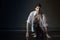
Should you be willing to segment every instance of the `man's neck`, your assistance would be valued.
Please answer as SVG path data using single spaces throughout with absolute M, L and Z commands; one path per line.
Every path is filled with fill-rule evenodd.
M 40 15 L 40 11 L 36 11 L 38 15 L 39 13 Z

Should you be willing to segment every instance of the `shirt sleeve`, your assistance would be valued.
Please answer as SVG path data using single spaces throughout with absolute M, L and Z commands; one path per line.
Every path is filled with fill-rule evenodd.
M 31 12 L 28 17 L 27 22 L 27 23 L 31 23 L 30 22 L 32 18 L 32 12 Z
M 46 27 L 48 26 L 47 19 L 47 17 L 44 13 L 43 16 L 43 26 Z

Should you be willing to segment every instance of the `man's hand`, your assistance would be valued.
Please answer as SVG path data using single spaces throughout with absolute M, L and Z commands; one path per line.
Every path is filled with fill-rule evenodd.
M 32 37 L 37 37 L 36 33 L 31 34 L 34 36 Z
M 47 38 L 51 38 L 51 36 L 47 34 L 46 35 Z

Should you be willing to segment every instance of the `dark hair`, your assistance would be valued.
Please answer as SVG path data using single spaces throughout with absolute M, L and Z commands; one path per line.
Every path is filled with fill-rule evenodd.
M 38 7 L 42 7 L 42 5 L 40 4 L 36 4 L 35 7 L 40 6 Z

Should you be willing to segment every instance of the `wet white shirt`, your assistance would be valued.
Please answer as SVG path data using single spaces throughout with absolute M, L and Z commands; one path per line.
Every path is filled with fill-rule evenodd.
M 34 20 L 34 16 L 38 13 L 36 11 L 32 11 L 29 15 L 27 20 L 28 21 L 26 22 L 31 24 L 31 31 L 34 32 L 34 27 L 33 29 L 34 23 L 33 25 Z M 41 18 L 40 16 L 40 20 L 39 24 L 40 22 L 40 27 L 47 27 L 48 25 L 46 21 L 47 21 L 47 20 L 44 14 L 43 13 Z

